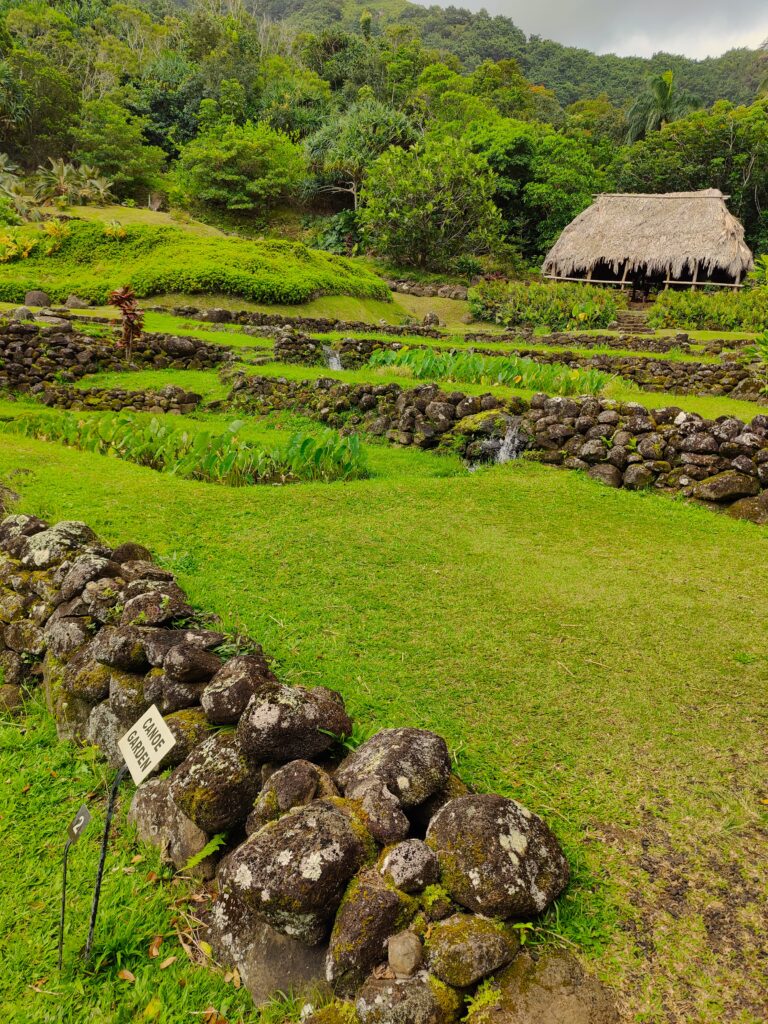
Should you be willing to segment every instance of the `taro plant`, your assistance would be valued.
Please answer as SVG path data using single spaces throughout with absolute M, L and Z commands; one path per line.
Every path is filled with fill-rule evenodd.
M 593 369 L 575 369 L 563 364 L 541 364 L 530 358 L 512 355 L 506 356 L 485 356 L 472 352 L 449 352 L 426 348 L 404 348 L 397 350 L 381 349 L 373 353 L 369 361 L 371 368 L 402 368 L 415 378 L 425 380 L 441 380 L 463 383 L 495 384 L 562 395 L 601 393 L 612 379 L 612 375 Z
M 43 440 L 54 441 L 86 451 L 127 460 L 139 465 L 185 478 L 233 486 L 245 486 L 263 483 L 280 484 L 298 481 L 334 481 L 368 477 L 366 458 L 357 436 L 343 437 L 330 429 L 318 435 L 293 434 L 284 449 L 268 450 L 238 437 L 244 422 L 235 420 L 223 431 L 195 430 L 176 423 L 169 417 L 138 417 L 127 413 L 83 416 L 74 412 L 47 412 L 24 415 L 3 425 L 4 430 Z

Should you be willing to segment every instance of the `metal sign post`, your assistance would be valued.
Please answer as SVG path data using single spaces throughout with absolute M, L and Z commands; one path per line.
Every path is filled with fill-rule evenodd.
M 176 743 L 176 739 L 154 704 L 128 731 L 118 742 L 118 747 L 126 762 L 119 770 L 115 778 L 110 794 L 93 897 L 88 936 L 84 952 L 85 961 L 89 959 L 93 942 L 110 831 L 120 783 L 128 772 L 137 786 L 150 775 Z
M 64 848 L 62 870 L 62 890 L 58 950 L 58 968 L 61 973 L 63 960 L 63 947 L 66 911 L 67 875 L 69 850 L 73 844 L 77 842 L 90 823 L 91 816 L 86 805 L 82 805 L 68 828 L 68 836 Z

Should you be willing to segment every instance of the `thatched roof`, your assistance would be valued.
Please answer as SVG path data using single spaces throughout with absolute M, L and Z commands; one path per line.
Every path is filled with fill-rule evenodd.
M 709 273 L 717 269 L 738 280 L 753 266 L 753 256 L 745 242 L 743 225 L 728 211 L 723 193 L 716 189 L 704 191 L 660 194 L 603 194 L 596 197 L 595 202 L 569 225 L 546 257 L 543 269 L 545 275 L 561 277 L 582 276 L 602 263 L 610 265 L 616 275 L 629 260 L 629 273 L 639 270 L 654 274 L 671 272 L 672 280 L 678 279 L 687 271 L 691 275 L 698 263 Z

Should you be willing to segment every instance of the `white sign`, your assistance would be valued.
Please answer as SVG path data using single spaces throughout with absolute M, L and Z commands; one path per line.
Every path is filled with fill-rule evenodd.
M 118 745 L 134 782 L 137 786 L 148 777 L 175 744 L 176 740 L 154 704 L 129 730 L 119 741 Z

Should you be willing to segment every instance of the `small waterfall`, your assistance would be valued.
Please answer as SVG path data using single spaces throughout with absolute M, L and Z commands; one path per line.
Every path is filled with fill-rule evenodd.
M 508 427 L 494 460 L 498 464 L 503 464 L 518 459 L 525 450 L 527 446 L 527 439 L 520 433 L 518 424 L 512 424 Z
M 329 346 L 323 346 L 323 352 L 328 369 L 337 371 L 343 369 L 340 355 Z

